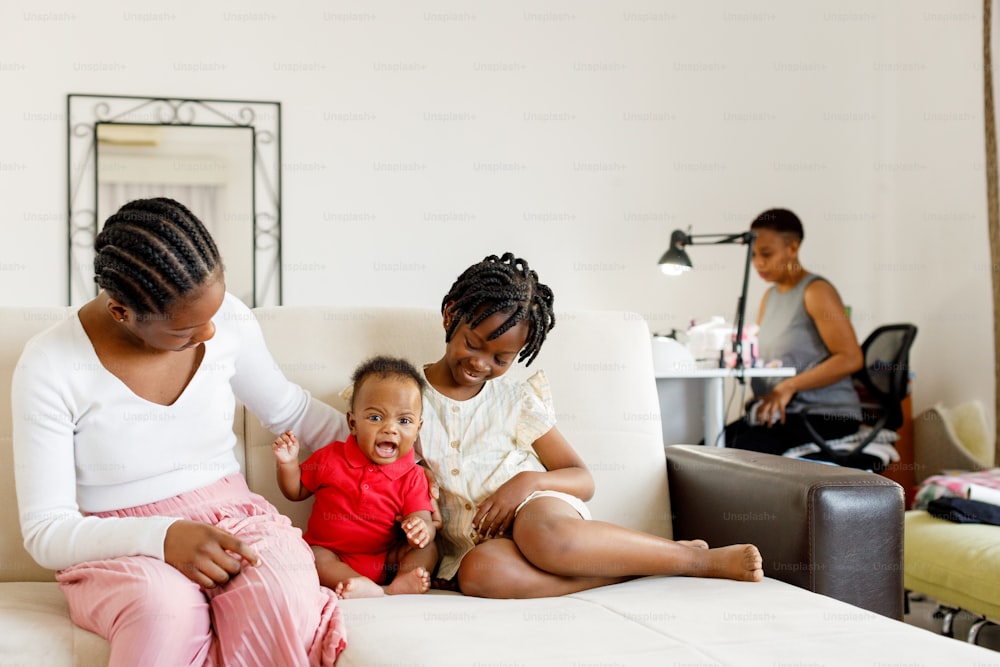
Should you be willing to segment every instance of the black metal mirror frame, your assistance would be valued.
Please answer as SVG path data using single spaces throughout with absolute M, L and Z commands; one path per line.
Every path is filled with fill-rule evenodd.
M 165 125 L 251 128 L 253 132 L 252 236 L 253 242 L 253 297 L 251 306 L 280 305 L 282 301 L 281 266 L 281 189 L 280 102 L 78 94 L 69 94 L 67 98 L 68 234 L 68 305 L 82 305 L 98 293 L 93 278 L 94 242 L 102 221 L 97 219 L 98 182 L 97 175 L 97 128 L 99 124 Z

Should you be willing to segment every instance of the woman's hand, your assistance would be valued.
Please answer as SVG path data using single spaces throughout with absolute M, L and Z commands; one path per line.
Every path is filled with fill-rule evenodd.
M 257 566 L 262 561 L 256 551 L 229 533 L 208 524 L 194 521 L 181 520 L 175 522 L 168 528 L 164 543 L 164 560 L 203 588 L 210 589 L 226 583 L 241 571 L 242 561 Z
M 531 478 L 532 472 L 520 472 L 502 485 L 496 491 L 477 506 L 477 512 L 473 520 L 473 526 L 478 532 L 479 539 L 484 540 L 507 534 L 514 520 L 516 508 L 535 490 Z
M 785 382 L 781 382 L 762 398 L 758 407 L 756 416 L 759 423 L 769 427 L 775 422 L 785 423 L 786 414 L 785 409 L 797 391 Z

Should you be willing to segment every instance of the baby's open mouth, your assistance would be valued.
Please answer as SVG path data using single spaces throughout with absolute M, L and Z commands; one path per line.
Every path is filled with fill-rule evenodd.
M 376 444 L 375 451 L 378 456 L 382 458 L 390 458 L 394 456 L 398 449 L 397 445 L 392 442 L 381 442 Z

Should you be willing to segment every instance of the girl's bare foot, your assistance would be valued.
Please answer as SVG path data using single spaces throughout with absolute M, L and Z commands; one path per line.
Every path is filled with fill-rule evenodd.
M 385 592 L 382 587 L 367 577 L 359 577 L 350 577 L 337 584 L 334 590 L 337 595 L 342 599 L 363 598 L 384 596 Z
M 749 544 L 738 544 L 706 550 L 706 558 L 698 568 L 698 575 L 704 576 L 754 582 L 762 580 L 763 576 L 762 558 L 756 546 Z
M 385 589 L 385 592 L 391 595 L 404 594 L 421 594 L 427 592 L 430 587 L 430 575 L 427 570 L 422 567 L 418 567 L 405 572 L 400 572 Z
M 704 549 L 709 549 L 708 543 L 704 540 L 698 539 L 693 540 L 677 540 L 677 544 L 693 548 Z

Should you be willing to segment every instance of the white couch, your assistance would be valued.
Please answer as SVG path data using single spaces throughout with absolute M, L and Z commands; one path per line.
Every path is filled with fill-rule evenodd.
M 619 312 L 562 312 L 535 366 L 549 372 L 561 429 L 590 465 L 598 490 L 590 505 L 595 517 L 667 536 L 704 537 L 715 544 L 755 541 L 763 551 L 766 579 L 758 584 L 679 577 L 649 577 L 564 597 L 529 600 L 484 600 L 448 593 L 342 601 L 349 641 L 340 665 L 555 665 L 996 664 L 998 654 L 902 624 L 901 571 L 903 496 L 893 482 L 868 473 L 738 451 L 684 445 L 663 449 L 649 335 L 642 318 Z M 65 308 L 0 308 L 0 665 L 106 665 L 108 647 L 103 640 L 72 625 L 52 574 L 36 565 L 22 549 L 12 476 L 9 377 L 25 339 L 69 313 Z M 356 363 L 375 352 L 402 355 L 418 364 L 438 359 L 444 348 L 439 314 L 433 310 L 283 307 L 257 309 L 256 313 L 277 362 L 289 376 L 334 405 Z M 239 453 L 250 484 L 304 526 L 308 504 L 287 502 L 276 489 L 270 445 L 274 437 L 237 407 L 235 425 L 240 437 Z

